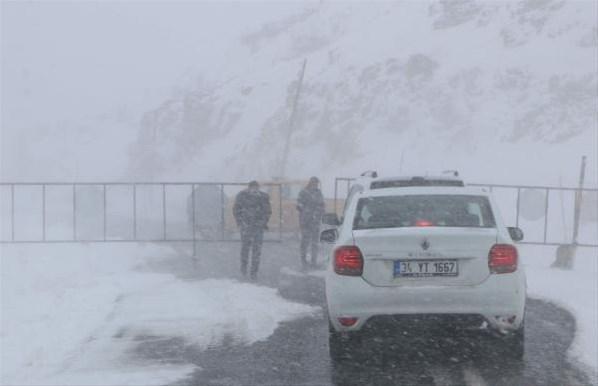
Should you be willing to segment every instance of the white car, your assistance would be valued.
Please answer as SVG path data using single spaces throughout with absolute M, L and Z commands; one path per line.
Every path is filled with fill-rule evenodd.
M 324 230 L 320 240 L 335 243 L 326 276 L 326 292 L 330 329 L 330 350 L 333 357 L 341 356 L 355 334 L 380 316 L 441 316 L 471 323 L 470 327 L 496 331 L 501 343 L 518 359 L 523 356 L 526 280 L 514 242 L 524 238 L 521 229 L 506 227 L 489 192 L 481 188 L 465 187 L 462 183 L 451 186 L 422 183 L 423 178 L 418 176 L 413 187 L 404 182 L 397 187 L 391 183 L 376 184 L 374 179 L 371 186 L 355 191 L 346 204 L 343 222 L 335 229 Z

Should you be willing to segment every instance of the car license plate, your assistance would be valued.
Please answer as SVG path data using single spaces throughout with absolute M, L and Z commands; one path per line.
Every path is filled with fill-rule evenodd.
M 394 277 L 420 277 L 443 276 L 458 276 L 458 264 L 457 260 L 396 260 L 394 263 Z

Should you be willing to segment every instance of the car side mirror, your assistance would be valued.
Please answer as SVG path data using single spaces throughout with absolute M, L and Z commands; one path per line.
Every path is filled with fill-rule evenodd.
M 335 226 L 339 226 L 341 223 L 336 213 L 325 213 L 322 217 L 322 223 L 328 225 Z
M 522 230 L 520 228 L 516 227 L 507 227 L 509 234 L 513 241 L 517 242 L 523 240 L 524 238 L 524 234 Z
M 320 241 L 323 242 L 329 243 L 333 243 L 337 240 L 338 236 L 338 231 L 335 229 L 329 229 L 321 232 L 320 237 Z

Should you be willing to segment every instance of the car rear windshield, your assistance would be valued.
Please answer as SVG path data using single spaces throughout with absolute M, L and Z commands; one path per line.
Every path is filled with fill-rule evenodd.
M 358 202 L 357 209 L 353 224 L 353 229 L 366 229 L 427 226 L 448 227 L 465 227 L 486 228 L 495 227 L 495 220 L 487 197 L 470 195 L 405 195 L 401 196 L 389 196 L 361 198 Z

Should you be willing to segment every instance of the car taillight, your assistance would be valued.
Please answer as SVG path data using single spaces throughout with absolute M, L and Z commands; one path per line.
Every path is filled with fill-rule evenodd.
M 355 325 L 358 320 L 358 318 L 356 317 L 341 317 L 337 319 L 341 325 L 346 327 L 350 327 L 354 325 Z
M 361 276 L 363 272 L 363 257 L 358 247 L 354 246 L 341 246 L 336 249 L 334 253 L 334 269 L 337 274 L 351 276 Z
M 416 227 L 429 227 L 434 225 L 431 221 L 427 220 L 424 220 L 420 219 L 416 221 Z
M 511 273 L 516 271 L 518 262 L 518 254 L 517 250 L 513 245 L 505 244 L 495 244 L 491 249 L 489 253 L 488 262 L 490 272 L 499 274 L 504 273 Z

